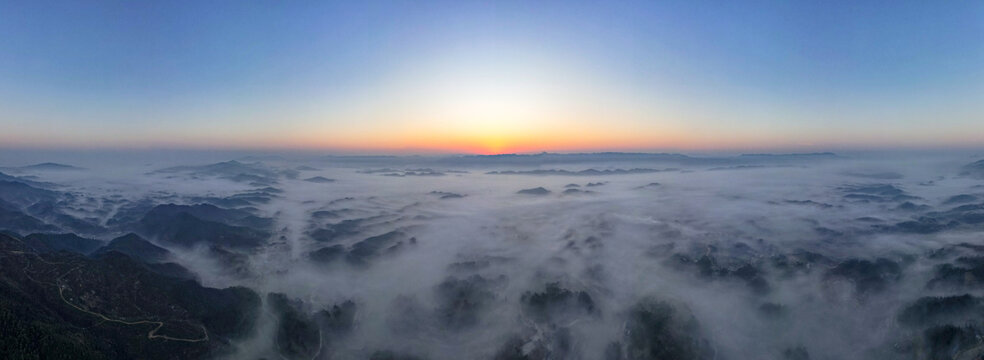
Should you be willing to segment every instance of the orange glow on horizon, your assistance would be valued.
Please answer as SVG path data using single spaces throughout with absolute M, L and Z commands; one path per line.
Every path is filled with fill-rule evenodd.
M 635 134 L 598 131 L 593 132 L 536 133 L 511 135 L 465 135 L 442 133 L 392 134 L 388 136 L 381 134 L 337 134 L 311 133 L 303 135 L 283 134 L 258 134 L 246 137 L 206 136 L 195 134 L 174 134 L 169 142 L 149 137 L 136 137 L 127 142 L 107 142 L 103 145 L 65 140 L 40 146 L 40 138 L 24 137 L 1 142 L 10 148 L 104 149 L 238 149 L 304 151 L 320 151 L 343 154 L 385 154 L 389 155 L 412 154 L 428 155 L 449 154 L 471 154 L 482 155 L 551 152 L 595 152 L 614 151 L 637 152 L 738 151 L 765 151 L 797 149 L 805 151 L 826 151 L 839 148 L 864 149 L 897 148 L 938 148 L 940 143 L 946 143 L 948 147 L 977 148 L 980 142 L 976 134 L 965 133 L 960 136 L 944 133 L 922 142 L 904 144 L 877 138 L 860 136 L 844 137 L 817 136 L 806 141 L 783 142 L 773 134 L 754 137 L 717 133 L 696 137 L 693 132 L 663 132 L 657 135 L 640 131 Z
M 312 149 L 327 149 L 353 152 L 364 151 L 376 153 L 457 153 L 486 155 L 516 153 L 597 151 L 645 151 L 655 149 L 689 149 L 714 148 L 722 145 L 726 146 L 741 145 L 733 142 L 723 142 L 718 139 L 699 139 L 668 131 L 655 135 L 640 131 L 634 133 L 630 131 L 604 131 L 600 129 L 569 129 L 565 130 L 486 134 L 458 134 L 420 131 L 416 133 L 362 134 L 348 136 L 308 134 L 303 136 L 294 136 L 285 142 L 271 142 L 267 144 L 274 147 L 286 145 L 291 148 Z

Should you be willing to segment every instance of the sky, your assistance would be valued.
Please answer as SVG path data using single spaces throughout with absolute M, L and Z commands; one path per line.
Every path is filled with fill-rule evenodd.
M 343 1 L 41 1 L 0 1 L 0 148 L 120 149 L 141 148 L 305 149 L 343 153 L 496 153 L 552 151 L 793 150 L 978 147 L 984 143 L 984 1 L 744 1 L 738 2 L 684 1 Z

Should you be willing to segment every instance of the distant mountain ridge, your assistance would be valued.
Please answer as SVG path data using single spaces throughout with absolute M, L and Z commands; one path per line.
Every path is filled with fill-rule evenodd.
M 614 163 L 660 163 L 676 165 L 711 165 L 716 166 L 729 165 L 773 163 L 786 164 L 799 161 L 819 161 L 839 159 L 844 157 L 831 152 L 760 154 L 718 155 L 709 155 L 705 156 L 676 153 L 614 152 L 578 153 L 555 153 L 543 152 L 532 154 L 460 155 L 432 156 L 324 156 L 322 160 L 331 163 L 349 165 L 398 164 L 402 165 L 435 166 L 530 166 L 550 164 Z
M 643 168 L 621 169 L 607 169 L 599 170 L 594 168 L 576 171 L 557 169 L 518 170 L 492 171 L 486 173 L 492 175 L 555 175 L 578 176 L 593 176 L 614 175 L 637 174 L 644 174 L 662 172 L 673 171 L 679 169 L 655 169 Z
M 50 162 L 41 163 L 17 167 L 6 167 L 0 168 L 1 169 L 12 171 L 28 171 L 32 170 L 55 171 L 80 170 L 84 170 L 84 168 L 78 167 L 72 165 Z

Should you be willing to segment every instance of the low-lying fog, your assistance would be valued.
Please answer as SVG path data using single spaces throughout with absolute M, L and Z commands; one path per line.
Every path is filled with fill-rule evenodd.
M 245 286 L 257 292 L 264 301 L 253 332 L 232 342 L 228 358 L 437 359 L 827 359 L 970 358 L 981 355 L 984 263 L 984 164 L 979 156 L 908 155 L 640 156 L 625 153 L 562 156 L 418 158 L 356 157 L 253 157 L 206 159 L 172 157 L 120 164 L 104 160 L 69 159 L 76 168 L 32 167 L 9 158 L 0 172 L 56 195 L 56 209 L 33 216 L 46 224 L 0 224 L 22 235 L 38 232 L 70 232 L 105 242 L 131 232 L 171 252 L 165 260 L 184 267 L 205 287 Z M 32 200 L 6 189 L 0 204 L 31 216 Z

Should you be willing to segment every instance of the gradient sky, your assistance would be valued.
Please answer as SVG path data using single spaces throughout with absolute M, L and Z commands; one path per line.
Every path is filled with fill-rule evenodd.
M 234 148 L 319 149 L 341 152 L 452 152 L 485 153 L 543 151 L 707 149 L 797 149 L 977 146 L 984 144 L 984 1 L 752 1 L 748 2 L 654 1 L 633 2 L 523 1 L 371 2 L 275 1 L 0 1 L 0 148 Z

